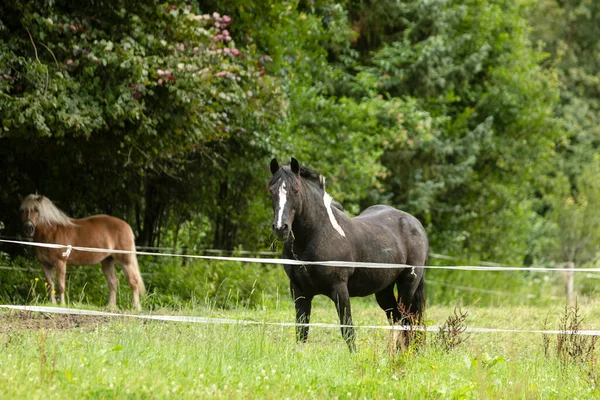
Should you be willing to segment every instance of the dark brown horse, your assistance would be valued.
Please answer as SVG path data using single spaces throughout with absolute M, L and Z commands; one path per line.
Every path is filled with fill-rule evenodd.
M 300 165 L 293 157 L 290 165 L 280 166 L 274 158 L 271 162 L 270 168 L 272 175 L 269 185 L 274 213 L 273 231 L 280 240 L 284 240 L 283 258 L 305 261 L 345 261 L 402 264 L 409 265 L 403 268 L 344 268 L 320 265 L 285 265 L 296 310 L 296 320 L 298 324 L 309 324 L 312 298 L 322 293 L 332 299 L 336 306 L 342 328 L 342 335 L 353 351 L 355 336 L 351 316 L 350 297 L 374 294 L 378 303 L 392 323 L 413 324 L 415 320 L 421 321 L 425 303 L 425 291 L 424 268 L 411 268 L 410 266 L 425 266 L 428 254 L 428 240 L 425 230 L 417 219 L 407 213 L 385 205 L 377 205 L 367 208 L 358 216 L 350 218 L 332 200 L 325 190 L 325 179 L 315 171 Z M 298 341 L 307 341 L 308 325 L 297 325 L 296 332 Z M 394 293 L 394 286 L 398 292 L 398 299 Z
M 139 296 L 145 294 L 145 287 L 139 270 L 136 254 L 111 253 L 111 250 L 120 250 L 135 251 L 134 235 L 130 226 L 123 220 L 106 215 L 96 215 L 81 219 L 71 219 L 60 210 L 45 196 L 31 194 L 24 198 L 20 196 L 21 204 L 21 214 L 24 234 L 38 242 L 107 249 L 107 252 L 90 252 L 74 250 L 67 252 L 63 249 L 36 247 L 35 252 L 44 272 L 48 286 L 50 300 L 56 304 L 55 292 L 60 297 L 61 305 L 65 302 L 64 298 L 66 265 L 90 265 L 100 263 L 108 282 L 109 290 L 108 307 L 116 308 L 117 277 L 114 266 L 115 262 L 120 265 L 132 290 L 132 307 L 137 310 L 141 310 Z M 52 268 L 56 268 L 56 291 L 52 272 Z

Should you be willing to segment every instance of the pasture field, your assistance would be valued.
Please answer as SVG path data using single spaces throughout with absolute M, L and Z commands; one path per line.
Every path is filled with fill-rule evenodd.
M 18 399 L 113 398 L 126 399 L 149 398 L 257 398 L 280 399 L 310 398 L 481 399 L 533 399 L 598 398 L 600 391 L 597 386 L 600 373 L 596 358 L 597 353 L 580 355 L 563 353 L 562 361 L 556 356 L 557 336 L 552 334 L 546 346 L 540 333 L 470 333 L 462 344 L 450 351 L 444 350 L 434 331 L 428 331 L 425 344 L 402 353 L 396 353 L 388 330 L 357 329 L 357 352 L 350 355 L 338 329 L 311 328 L 308 344 L 295 344 L 293 328 L 274 326 L 211 325 L 147 321 L 124 317 L 95 317 L 29 313 L 0 310 L 0 398 Z M 547 329 L 556 329 L 565 313 L 563 307 L 534 307 L 530 306 L 486 307 L 462 307 L 468 314 L 465 325 L 469 327 L 543 329 L 545 318 L 549 320 Z M 223 310 L 197 307 L 153 310 L 155 314 L 181 314 L 267 321 L 293 321 L 292 301 L 281 300 L 276 307 L 238 308 Z M 384 325 L 386 320 L 372 298 L 353 299 L 355 325 Z M 336 323 L 337 317 L 332 303 L 327 298 L 317 297 L 313 307 L 313 322 Z M 600 328 L 598 304 L 591 302 L 579 306 L 579 314 L 585 318 L 580 328 Z M 441 325 L 456 309 L 450 306 L 431 306 L 427 312 L 428 325 Z

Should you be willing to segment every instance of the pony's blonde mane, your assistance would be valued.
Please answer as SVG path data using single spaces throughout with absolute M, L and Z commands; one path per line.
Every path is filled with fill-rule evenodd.
M 52 225 L 71 226 L 75 226 L 70 217 L 67 216 L 64 212 L 59 209 L 46 197 L 39 195 L 30 194 L 21 202 L 21 210 L 32 210 L 36 208 L 39 214 L 37 224 L 40 225 Z

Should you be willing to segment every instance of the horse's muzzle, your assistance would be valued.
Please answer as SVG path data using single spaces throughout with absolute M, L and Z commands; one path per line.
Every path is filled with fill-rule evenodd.
M 275 223 L 272 226 L 272 230 L 275 235 L 279 240 L 286 240 L 290 233 L 290 230 L 288 224 L 284 224 L 283 223 L 281 227 L 276 227 Z
M 26 221 L 25 222 L 23 226 L 23 232 L 25 236 L 29 237 L 33 237 L 35 230 L 35 226 L 32 221 L 28 221 L 30 220 Z

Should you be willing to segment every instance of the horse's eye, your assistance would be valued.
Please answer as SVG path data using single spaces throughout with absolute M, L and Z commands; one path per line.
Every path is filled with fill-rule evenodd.
M 36 206 L 33 211 L 36 213 L 38 213 L 38 209 Z

